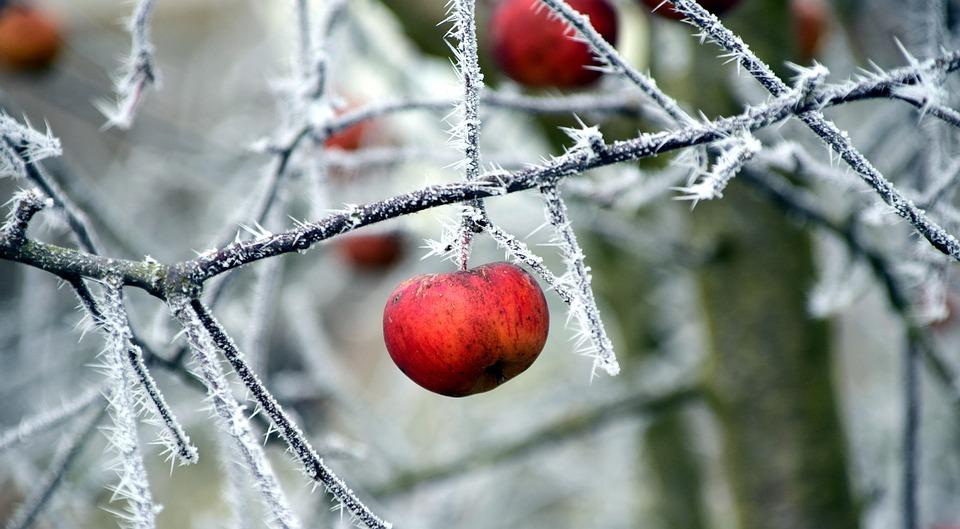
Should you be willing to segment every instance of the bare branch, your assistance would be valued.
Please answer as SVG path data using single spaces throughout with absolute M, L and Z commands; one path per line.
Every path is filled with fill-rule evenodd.
M 33 191 L 19 191 L 11 200 L 12 206 L 5 221 L 0 229 L 0 239 L 3 245 L 14 247 L 20 246 L 26 238 L 27 227 L 33 216 L 49 204 L 39 194 Z
M 480 142 L 480 132 L 481 124 L 479 115 L 480 95 L 483 89 L 483 77 L 479 66 L 475 14 L 475 0 L 449 0 L 448 7 L 450 13 L 448 19 L 455 22 L 448 35 L 458 40 L 458 46 L 455 51 L 457 73 L 462 81 L 464 93 L 462 101 L 457 104 L 458 113 L 462 114 L 460 123 L 454 124 L 451 136 L 464 152 L 464 159 L 461 164 L 465 170 L 465 177 L 468 182 L 476 181 L 481 176 Z M 479 231 L 477 220 L 486 218 L 485 209 L 481 200 L 474 200 L 464 207 L 457 238 L 457 262 L 460 270 L 467 270 L 470 253 L 470 248 L 474 233 Z
M 378 496 L 393 497 L 412 492 L 418 487 L 431 485 L 491 466 L 528 456 L 532 453 L 583 435 L 595 433 L 604 426 L 615 421 L 631 418 L 651 418 L 674 411 L 679 407 L 695 401 L 700 397 L 700 390 L 694 386 L 682 385 L 666 391 L 655 393 L 644 392 L 628 395 L 540 426 L 521 438 L 470 452 L 457 459 L 421 468 L 401 471 L 388 481 L 376 487 L 375 491 Z
M 220 420 L 221 427 L 235 442 L 235 447 L 251 477 L 265 507 L 271 515 L 271 524 L 284 529 L 295 529 L 301 526 L 290 508 L 262 448 L 250 429 L 249 423 L 243 412 L 243 408 L 230 391 L 228 382 L 216 358 L 213 345 L 187 299 L 180 297 L 170 299 L 169 304 L 172 315 L 178 320 L 183 327 L 197 366 L 198 373 L 206 386 L 216 414 Z
M 6 529 L 27 529 L 33 525 L 37 518 L 48 504 L 63 481 L 66 474 L 73 465 L 106 413 L 105 406 L 84 421 L 67 437 L 68 441 L 52 460 L 47 473 L 7 522 Z
M 118 498 L 126 501 L 126 512 L 121 518 L 121 524 L 132 529 L 153 529 L 156 525 L 156 515 L 160 509 L 154 505 L 139 443 L 135 409 L 137 404 L 125 356 L 129 347 L 129 339 L 125 323 L 125 314 L 121 300 L 119 280 L 111 280 L 105 288 L 103 323 L 101 327 L 107 341 L 107 348 L 101 356 L 104 370 L 112 385 L 108 399 L 110 412 L 114 425 L 109 431 L 108 439 L 110 447 L 116 452 L 117 458 L 112 466 L 120 481 L 113 489 L 112 502 Z
M 259 406 L 268 416 L 280 435 L 300 462 L 307 477 L 324 487 L 351 515 L 371 529 L 387 529 L 393 525 L 384 521 L 367 508 L 354 493 L 321 459 L 301 431 L 290 419 L 276 400 L 263 385 L 258 376 L 252 372 L 235 344 L 205 306 L 198 300 L 189 300 L 189 307 L 177 307 L 178 317 L 182 320 L 188 317 L 187 309 L 195 314 L 198 321 L 195 326 L 203 328 L 223 354 Z M 196 330 L 189 331 L 196 334 Z
M 798 117 L 812 130 L 877 192 L 884 201 L 906 220 L 938 250 L 950 256 L 956 260 L 960 260 L 960 241 L 927 217 L 926 213 L 918 208 L 884 177 L 854 146 L 846 133 L 825 118 L 819 110 L 799 112 Z M 719 19 L 692 0 L 669 0 L 679 12 L 700 28 L 704 38 L 708 38 L 727 51 L 776 98 L 788 92 L 789 88 L 764 62 L 759 59 L 739 37 L 723 26 Z
M 115 127 L 122 129 L 130 129 L 147 90 L 159 84 L 159 73 L 154 63 L 154 48 L 150 38 L 150 21 L 156 0 L 138 0 L 127 26 L 131 36 L 131 48 L 129 56 L 120 71 L 116 74 L 115 85 L 116 100 L 112 103 L 103 99 L 95 104 L 107 119 L 105 128 Z
M 641 73 L 626 62 L 619 54 L 614 46 L 606 41 L 593 27 L 588 18 L 573 9 L 563 0 L 540 0 L 561 17 L 582 37 L 584 41 L 597 51 L 600 59 L 616 72 L 624 75 L 661 108 L 673 119 L 676 125 L 683 126 L 695 124 L 696 120 L 680 108 L 679 104 L 672 98 L 659 89 L 654 79 Z
M 101 399 L 104 388 L 94 387 L 75 397 L 60 406 L 47 410 L 43 410 L 32 416 L 22 419 L 17 426 L 0 433 L 0 453 L 19 444 L 32 439 L 36 436 L 56 428 L 75 418 Z
M 249 241 L 241 241 L 206 253 L 195 259 L 169 267 L 155 263 L 107 259 L 28 240 L 18 250 L 0 244 L 0 258 L 16 261 L 55 273 L 102 279 L 109 275 L 120 275 L 126 285 L 135 286 L 162 298 L 167 288 L 179 289 L 183 280 L 199 284 L 214 276 L 257 260 L 289 252 L 306 250 L 317 242 L 362 226 L 443 205 L 529 189 L 543 183 L 605 165 L 657 155 L 688 147 L 714 142 L 745 130 L 754 131 L 785 119 L 797 112 L 805 113 L 820 107 L 873 97 L 885 97 L 894 84 L 916 82 L 917 68 L 902 68 L 879 80 L 868 80 L 838 92 L 827 87 L 799 102 L 791 92 L 764 105 L 749 108 L 741 114 L 682 129 L 641 135 L 636 138 L 605 145 L 594 156 L 584 159 L 581 153 L 569 153 L 538 166 L 507 174 L 497 171 L 476 181 L 432 186 L 362 206 L 283 232 Z M 953 52 L 921 66 L 954 71 L 960 67 L 960 52 Z
M 550 185 L 540 188 L 547 207 L 547 219 L 556 231 L 558 243 L 567 265 L 568 280 L 571 284 L 570 290 L 575 293 L 570 309 L 575 315 L 580 325 L 578 342 L 591 342 L 589 347 L 581 347 L 583 354 L 594 358 L 593 373 L 600 367 L 609 375 L 617 375 L 621 370 L 613 349 L 613 345 L 607 335 L 597 307 L 592 288 L 590 269 L 585 265 L 583 252 L 578 243 L 567 214 L 567 210 L 556 188 Z

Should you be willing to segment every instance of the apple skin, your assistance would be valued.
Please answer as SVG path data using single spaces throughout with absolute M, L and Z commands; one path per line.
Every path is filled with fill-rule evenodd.
M 829 28 L 829 13 L 825 0 L 791 0 L 790 9 L 793 21 L 795 40 L 800 59 L 804 62 L 808 62 L 814 59 L 818 54 L 823 40 Z
M 683 16 L 674 10 L 672 6 L 662 0 L 642 0 L 654 13 L 664 18 L 675 20 L 683 20 Z M 740 0 L 699 0 L 699 4 L 708 11 L 718 16 L 722 16 L 740 3 Z
M 383 232 L 379 233 L 352 234 L 338 238 L 336 247 L 343 260 L 359 270 L 382 270 L 391 266 L 402 258 L 404 251 L 404 236 L 399 232 Z
M 490 29 L 493 57 L 503 72 L 511 78 L 524 85 L 536 88 L 554 87 L 563 88 L 574 88 L 589 85 L 600 77 L 603 73 L 584 67 L 597 65 L 588 45 L 572 39 L 564 22 L 558 19 L 548 17 L 550 10 L 538 0 L 502 0 L 496 7 L 491 20 Z M 608 42 L 615 43 L 617 38 L 617 13 L 608 0 L 567 0 L 572 8 L 589 17 L 592 25 Z
M 543 291 L 529 273 L 511 264 L 502 262 L 484 265 L 465 271 L 417 276 L 401 283 L 388 298 L 384 312 L 383 325 L 385 343 L 390 356 L 403 373 L 423 388 L 445 396 L 461 397 L 491 390 L 529 368 L 543 349 L 549 329 L 549 311 Z
M 326 148 L 338 149 L 348 151 L 354 151 L 360 148 L 364 143 L 367 135 L 371 133 L 370 126 L 371 121 L 367 120 L 358 123 L 331 135 L 326 139 L 325 144 Z M 357 100 L 348 97 L 348 103 L 346 108 L 338 109 L 335 113 L 338 117 L 360 107 L 361 103 Z
M 355 151 L 361 147 L 368 132 L 367 130 L 368 126 L 366 123 L 362 122 L 351 126 L 339 132 L 333 134 L 328 137 L 325 142 L 325 146 L 328 148 L 350 151 Z
M 52 15 L 31 7 L 17 4 L 0 8 L 0 63 L 14 70 L 25 71 L 38 71 L 48 68 L 58 56 L 63 44 L 60 27 Z

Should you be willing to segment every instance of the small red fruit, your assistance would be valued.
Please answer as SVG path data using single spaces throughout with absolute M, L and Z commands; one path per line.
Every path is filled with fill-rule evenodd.
M 383 322 L 384 338 L 389 354 L 401 371 L 425 389 L 447 396 L 460 397 L 488 391 L 523 372 L 536 360 L 546 341 L 549 325 L 549 312 L 543 292 L 533 278 L 523 270 L 509 263 L 492 263 L 465 271 L 417 276 L 400 284 L 387 299 Z
M 403 256 L 404 244 L 404 236 L 399 232 L 382 232 L 378 233 L 351 234 L 338 239 L 337 249 L 342 258 L 348 263 L 359 269 L 370 270 L 378 270 L 387 268 L 395 263 Z
M 16 70 L 39 70 L 49 67 L 61 50 L 62 42 L 60 26 L 50 14 L 25 5 L 13 4 L 0 9 L 0 61 L 6 66 Z
M 509 77 L 522 84 L 532 87 L 580 87 L 590 84 L 602 75 L 598 70 L 586 68 L 598 66 L 588 45 L 572 39 L 570 31 L 564 22 L 550 15 L 550 10 L 538 0 L 503 0 L 497 5 L 491 21 L 491 37 L 494 58 L 499 66 Z M 608 0 L 568 0 L 569 5 L 577 11 L 589 17 L 591 23 L 603 38 L 613 44 L 617 38 L 617 14 Z
M 670 3 L 663 0 L 642 0 L 642 2 L 655 11 L 652 12 L 667 19 L 678 20 L 683 20 L 683 15 L 676 11 Z M 740 3 L 740 0 L 698 0 L 698 3 L 708 11 L 718 16 L 722 16 Z
M 351 126 L 328 137 L 325 142 L 325 146 L 328 148 L 338 149 L 351 151 L 359 149 L 370 132 L 369 127 L 369 121 L 363 121 Z M 346 108 L 335 112 L 338 116 L 361 106 L 356 102 L 349 104 Z
M 794 34 L 798 54 L 802 62 L 809 62 L 818 55 L 822 41 L 828 30 L 829 20 L 828 8 L 824 0 L 791 0 L 790 8 L 791 16 L 793 20 Z

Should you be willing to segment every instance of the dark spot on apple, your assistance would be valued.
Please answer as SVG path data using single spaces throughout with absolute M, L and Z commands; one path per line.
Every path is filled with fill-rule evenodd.
M 503 372 L 505 366 L 502 360 L 498 360 L 494 363 L 483 370 L 488 374 L 494 377 L 498 384 L 503 383 L 506 379 Z
M 399 302 L 401 297 L 399 294 L 394 297 L 393 302 L 395 304 Z

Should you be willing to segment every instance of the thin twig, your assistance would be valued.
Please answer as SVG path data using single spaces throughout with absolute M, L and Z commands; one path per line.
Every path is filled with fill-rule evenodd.
M 189 307 L 178 308 L 179 318 L 184 321 L 187 309 L 193 313 L 215 344 L 222 352 L 253 398 L 270 419 L 280 435 L 300 462 L 307 477 L 321 485 L 355 518 L 371 529 L 386 529 L 393 526 L 370 511 L 355 494 L 321 459 L 301 431 L 292 421 L 276 400 L 264 386 L 257 375 L 251 371 L 234 342 L 225 332 L 220 324 L 199 300 L 194 299 L 189 301 Z
M 52 460 L 48 472 L 11 517 L 6 525 L 6 529 L 29 529 L 43 510 L 48 504 L 63 481 L 66 474 L 73 465 L 106 413 L 107 407 L 102 407 L 95 413 L 91 413 L 88 419 L 82 422 L 75 431 L 71 433 L 65 446 Z
M 567 213 L 567 209 L 555 186 L 545 186 L 540 189 L 546 204 L 547 219 L 557 232 L 557 242 L 562 252 L 567 265 L 568 275 L 567 280 L 571 283 L 570 290 L 576 293 L 570 311 L 575 314 L 580 326 L 578 341 L 582 343 L 589 341 L 592 345 L 583 348 L 583 353 L 594 359 L 593 372 L 600 368 L 609 375 L 618 375 L 620 367 L 613 349 L 613 345 L 606 333 L 592 290 L 590 269 L 586 266 L 583 252 L 578 243 Z
M 122 129 L 130 129 L 147 90 L 158 85 L 159 73 L 154 63 L 154 48 L 150 38 L 150 19 L 154 10 L 155 0 L 138 0 L 127 26 L 131 36 L 131 50 L 126 62 L 116 75 L 115 84 L 115 102 L 99 101 L 96 106 L 107 118 L 106 127 L 116 127 Z
M 101 354 L 103 368 L 111 385 L 108 401 L 113 427 L 108 430 L 109 447 L 117 454 L 113 467 L 119 480 L 112 490 L 111 502 L 120 497 L 126 504 L 125 512 L 118 516 L 126 522 L 131 529 L 153 529 L 156 525 L 156 516 L 159 510 L 154 504 L 139 442 L 136 409 L 137 399 L 126 358 L 129 347 L 129 333 L 126 327 L 126 316 L 121 297 L 119 280 L 109 280 L 104 290 L 102 331 L 108 348 Z
M 449 35 L 459 40 L 455 55 L 458 75 L 462 81 L 464 93 L 462 101 L 456 105 L 462 114 L 462 120 L 455 125 L 451 137 L 457 139 L 464 153 L 463 165 L 465 172 L 465 179 L 469 182 L 476 181 L 481 175 L 480 133 L 481 125 L 479 114 L 480 97 L 483 90 L 483 77 L 479 66 L 475 14 L 475 0 L 449 0 L 450 18 L 454 23 Z M 478 222 L 486 218 L 486 211 L 482 201 L 477 198 L 464 206 L 457 238 L 457 263 L 460 270 L 467 270 L 473 236 L 478 230 Z
M 271 515 L 271 521 L 284 529 L 299 529 L 300 524 L 290 508 L 262 448 L 253 435 L 242 407 L 230 391 L 228 381 L 220 366 L 209 338 L 188 301 L 183 298 L 172 298 L 169 303 L 170 311 L 183 327 L 195 359 L 199 374 L 207 388 L 214 410 L 220 421 L 222 429 L 235 441 L 234 445 L 251 477 L 265 507 Z
M 672 411 L 683 405 L 691 403 L 700 397 L 700 390 L 693 386 L 680 386 L 659 394 L 638 393 L 598 405 L 590 409 L 569 415 L 541 426 L 520 438 L 485 448 L 474 450 L 458 458 L 446 462 L 398 472 L 388 481 L 374 488 L 374 493 L 383 497 L 393 497 L 412 492 L 417 487 L 430 485 L 491 466 L 528 456 L 532 453 L 586 434 L 594 433 L 609 423 L 626 418 L 654 417 L 660 414 Z
M 825 118 L 818 109 L 799 113 L 797 117 L 812 130 L 856 172 L 861 176 L 896 213 L 912 224 L 935 248 L 956 260 L 960 260 L 960 242 L 936 223 L 928 218 L 925 212 L 919 209 L 883 176 L 854 146 L 846 133 Z M 740 38 L 725 27 L 716 16 L 710 13 L 693 0 L 669 0 L 688 20 L 700 28 L 702 37 L 709 39 L 732 55 L 743 68 L 757 79 L 763 87 L 776 97 L 782 96 L 791 89 L 774 73 L 770 67 L 758 58 Z
M 77 417 L 94 404 L 99 401 L 104 391 L 103 387 L 95 387 L 89 389 L 60 406 L 45 410 L 21 420 L 17 426 L 0 433 L 0 453 L 33 438 L 38 435 L 56 428 Z

